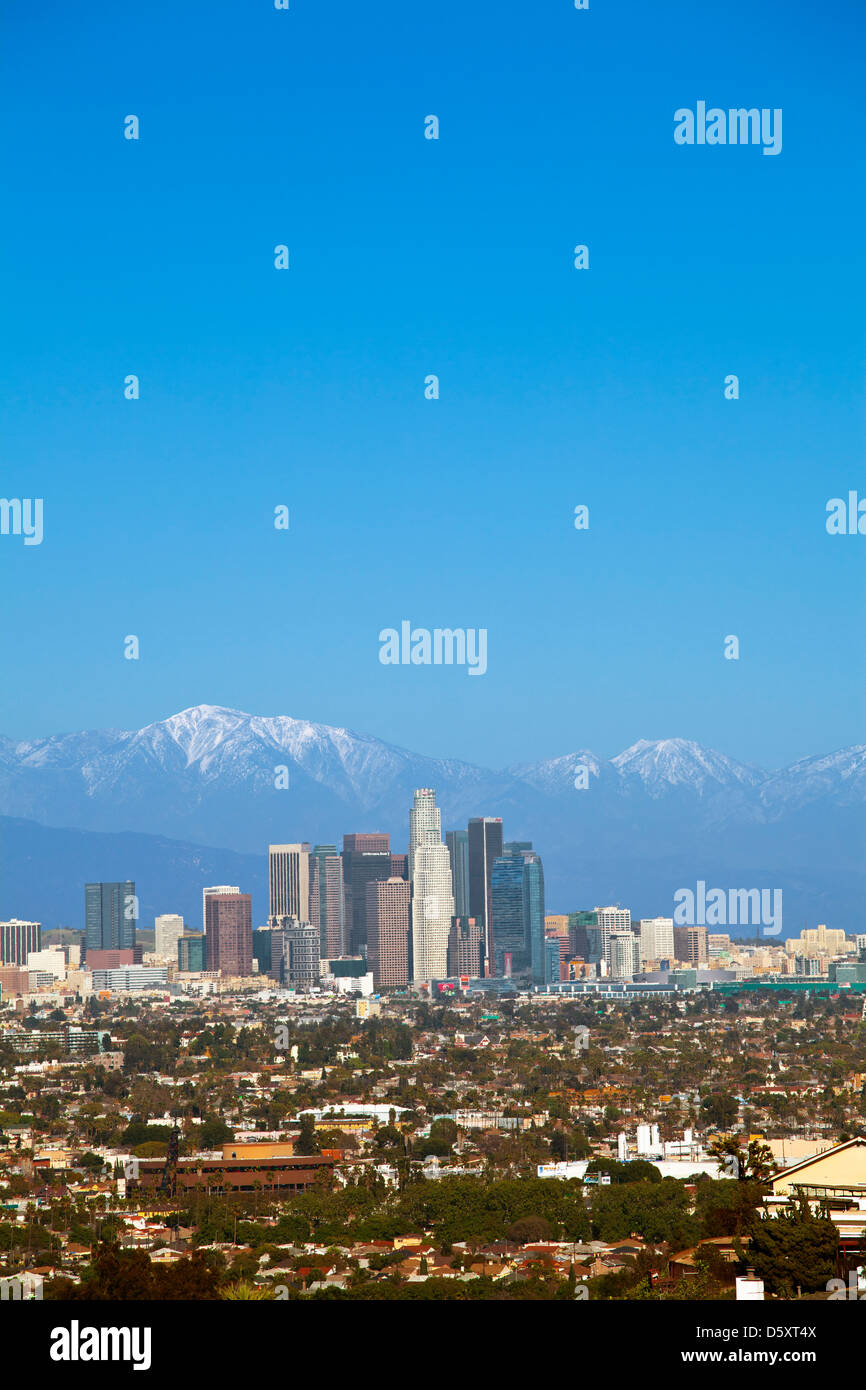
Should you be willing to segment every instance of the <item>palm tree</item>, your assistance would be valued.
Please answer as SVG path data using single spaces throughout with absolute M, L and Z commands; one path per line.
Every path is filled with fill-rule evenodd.
M 227 1287 L 221 1294 L 221 1298 L 227 1300 L 259 1301 L 266 1300 L 273 1301 L 273 1290 L 262 1286 L 258 1286 L 247 1280 L 241 1280 L 236 1283 Z

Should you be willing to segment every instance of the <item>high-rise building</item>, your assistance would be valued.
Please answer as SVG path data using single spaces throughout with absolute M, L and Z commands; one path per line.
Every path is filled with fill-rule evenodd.
M 561 970 L 562 966 L 561 949 L 562 943 L 565 938 L 559 934 L 546 936 L 544 943 L 544 985 L 558 983 L 561 978 Z
M 493 974 L 502 977 L 505 973 L 505 956 L 510 954 L 512 973 L 519 974 L 527 969 L 529 956 L 523 900 L 523 855 L 509 846 L 494 861 L 491 874 L 491 905 L 496 924 L 496 937 L 494 951 Z
M 551 914 L 549 913 L 545 915 L 545 932 L 546 936 L 560 938 L 567 942 L 569 933 L 569 914 Z
M 136 943 L 137 902 L 134 881 L 88 883 L 85 887 L 85 950 L 115 950 L 133 948 Z
M 673 918 L 658 917 L 651 919 L 640 919 L 639 926 L 642 962 L 671 960 L 675 958 L 673 923 Z
M 441 813 L 436 804 L 434 791 L 427 788 L 415 790 L 413 807 L 410 812 L 409 866 L 411 887 L 412 981 L 426 981 L 447 976 L 448 941 L 454 909 L 449 855 L 441 833 Z
M 446 831 L 445 838 L 449 853 L 455 906 L 455 916 L 460 917 L 469 917 L 469 842 L 468 831 L 458 830 Z
M 606 957 L 611 977 L 615 979 L 631 979 L 640 969 L 640 942 L 634 933 L 629 930 L 612 930 L 609 934 L 606 945 Z
M 468 825 L 469 897 L 469 914 L 483 920 L 485 929 L 485 951 L 489 969 L 493 969 L 495 925 L 491 899 L 493 862 L 503 854 L 502 818 L 478 817 L 470 819 Z
M 155 917 L 155 955 L 175 958 L 177 953 L 177 942 L 184 936 L 184 922 L 182 916 L 174 914 L 162 914 Z
M 393 874 L 390 849 L 390 836 L 386 833 L 370 833 L 353 833 L 344 835 L 342 856 L 345 905 L 345 922 L 348 938 L 344 948 L 351 955 L 362 954 L 366 948 L 366 889 L 368 882 L 387 881 Z
M 391 864 L 391 872 L 390 876 L 404 879 L 408 881 L 408 854 L 396 854 L 392 852 L 390 856 Z
M 505 845 L 503 854 L 494 861 L 491 878 L 491 897 L 493 917 L 496 924 L 494 954 L 494 974 L 501 976 L 505 973 L 505 956 L 510 954 L 513 974 L 531 972 L 533 983 L 544 984 L 544 887 L 543 870 L 540 858 L 533 850 L 530 842 L 512 842 Z
M 310 893 L 309 922 L 318 929 L 321 955 L 325 959 L 342 956 L 346 950 L 344 910 L 343 869 L 342 858 L 334 845 L 316 845 L 310 856 Z
M 229 976 L 249 976 L 252 972 L 252 950 L 251 895 L 242 893 L 230 894 L 221 893 L 209 895 L 206 899 L 206 919 L 205 928 L 208 969 Z
M 232 895 L 237 894 L 241 891 L 238 885 L 215 885 L 202 888 L 202 929 L 204 932 L 206 921 L 206 905 L 208 897 L 214 895 Z
M 598 960 L 603 956 L 601 931 L 599 927 L 597 911 L 592 910 L 580 910 L 568 914 L 568 950 L 566 954 L 571 957 L 579 957 L 585 961 Z
M 310 908 L 309 843 L 304 843 L 290 844 L 273 844 L 269 846 L 269 923 L 280 917 L 293 916 L 304 922 L 308 922 Z
M 409 981 L 410 884 L 406 879 L 397 876 L 384 880 L 369 881 L 366 887 L 366 922 L 367 958 L 375 987 L 398 987 L 407 985 Z
M 12 919 L 5 922 L 0 922 L 0 964 L 9 965 L 25 965 L 29 952 L 41 950 L 41 923 Z
M 674 953 L 676 960 L 684 964 L 696 966 L 706 964 L 709 958 L 708 947 L 708 930 L 706 926 L 697 925 L 693 926 L 673 926 Z
M 203 972 L 206 968 L 206 936 L 202 933 L 191 933 L 180 938 L 177 943 L 177 953 L 178 969 L 183 972 Z
M 544 985 L 547 977 L 547 958 L 545 954 L 545 893 L 543 868 L 541 857 L 530 848 L 523 851 L 524 863 L 523 889 L 524 893 L 524 914 L 529 951 L 529 964 L 532 981 L 537 985 Z
M 482 978 L 486 975 L 484 926 L 482 921 L 465 915 L 455 915 L 452 919 L 449 937 L 447 965 L 448 976 L 464 976 L 470 978 Z
M 320 947 L 318 930 L 310 924 L 297 921 L 291 924 L 282 925 L 273 935 L 281 937 L 281 953 L 279 969 L 280 983 L 287 988 L 306 990 L 318 984 L 320 976 Z
M 254 930 L 252 937 L 252 950 L 253 962 L 258 964 L 258 973 L 265 975 L 270 974 L 272 967 L 272 947 L 273 929 L 267 925 Z
M 609 954 L 608 945 L 611 933 L 615 931 L 631 931 L 631 917 L 630 910 L 617 906 L 598 907 L 594 908 L 600 933 L 600 938 L 590 938 L 593 945 L 600 943 L 602 957 L 609 961 Z

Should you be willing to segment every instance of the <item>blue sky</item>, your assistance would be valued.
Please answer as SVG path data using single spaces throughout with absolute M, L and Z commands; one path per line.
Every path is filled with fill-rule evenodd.
M 2 228 L 2 495 L 45 498 L 43 545 L 0 536 L 4 680 L 0 733 L 21 738 L 82 727 L 136 727 L 201 701 L 346 725 L 418 750 L 499 766 L 589 747 L 608 757 L 639 738 L 685 736 L 767 767 L 862 740 L 865 538 L 826 535 L 826 500 L 865 487 L 862 8 L 856 3 L 736 3 L 715 7 L 592 0 L 589 12 L 558 3 L 323 4 L 300 0 L 278 13 L 263 0 L 151 4 L 7 5 L 1 94 L 7 215 Z M 488 628 L 488 672 L 380 665 L 378 632 L 406 619 L 416 625 Z M 707 105 L 783 108 L 783 152 L 674 145 L 674 110 Z M 575 504 L 590 505 L 590 530 L 574 531 Z M 123 140 L 123 118 L 139 115 L 141 140 Z M 590 246 L 590 270 L 573 270 L 575 244 Z M 273 530 L 273 507 L 290 507 L 290 531 Z M 290 271 L 272 268 L 276 244 L 290 246 Z M 123 399 L 126 374 L 140 376 L 141 400 Z M 135 633 L 142 659 L 123 660 L 123 637 Z M 726 634 L 740 637 L 740 661 L 723 659 Z M 723 399 L 726 374 L 740 376 L 740 400 Z M 423 139 L 425 115 L 439 115 L 440 140 Z M 440 376 L 440 400 L 423 399 L 427 374 Z

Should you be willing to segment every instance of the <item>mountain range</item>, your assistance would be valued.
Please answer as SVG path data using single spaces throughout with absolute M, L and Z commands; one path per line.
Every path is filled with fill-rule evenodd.
M 286 716 L 264 717 L 202 704 L 135 731 L 99 730 L 20 741 L 0 738 L 0 916 L 35 917 L 47 926 L 83 924 L 83 883 L 88 879 L 135 878 L 144 926 L 156 912 L 182 911 L 192 925 L 200 925 L 202 884 L 234 881 L 253 893 L 255 921 L 266 918 L 266 855 L 268 842 L 338 843 L 344 831 L 388 830 L 395 849 L 405 848 L 413 788 L 435 788 L 445 828 L 464 827 L 470 815 L 502 816 L 505 839 L 531 840 L 544 861 L 549 912 L 620 901 L 636 915 L 672 915 L 674 891 L 703 879 L 709 887 L 782 888 L 785 936 L 817 922 L 863 931 L 866 744 L 799 761 L 781 770 L 765 771 L 685 739 L 641 740 L 610 760 L 586 750 L 496 771 L 460 761 L 421 756 L 374 737 Z

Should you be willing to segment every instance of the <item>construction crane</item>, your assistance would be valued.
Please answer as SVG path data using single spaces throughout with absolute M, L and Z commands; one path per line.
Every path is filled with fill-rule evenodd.
M 176 1124 L 169 1138 L 166 1161 L 158 1190 L 172 1199 L 176 1196 L 178 1154 L 180 1133 Z

